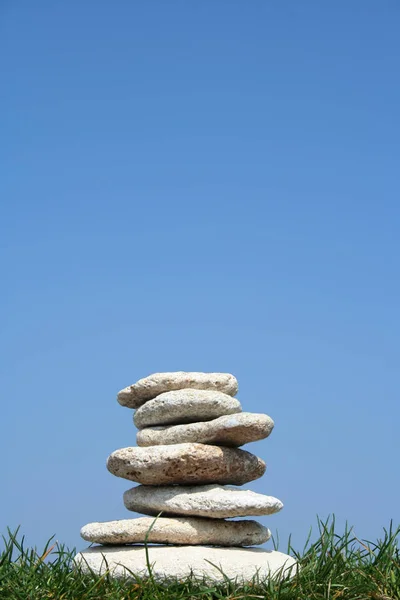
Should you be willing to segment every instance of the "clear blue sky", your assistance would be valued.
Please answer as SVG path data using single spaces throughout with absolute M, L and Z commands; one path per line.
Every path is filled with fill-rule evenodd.
M 400 522 L 399 443 L 400 252 L 399 113 L 400 3 L 357 0 L 350 2 L 235 0 L 118 2 L 87 0 L 16 2 L 2 0 L 0 10 L 1 116 L 1 247 L 1 497 L 0 530 L 20 524 L 28 542 L 40 545 L 52 534 L 70 546 L 83 546 L 78 530 L 85 522 L 133 516 L 123 508 L 122 493 L 130 484 L 109 474 L 104 465 L 109 452 L 136 443 L 131 411 L 116 404 L 117 390 L 152 372 L 175 370 L 228 371 L 238 376 L 244 410 L 271 414 L 277 424 L 271 438 L 248 447 L 268 462 L 267 476 L 248 487 L 281 498 L 286 506 L 280 514 L 262 521 L 301 546 L 316 517 L 336 513 L 340 527 L 347 518 L 359 537 L 376 538 L 391 519 Z

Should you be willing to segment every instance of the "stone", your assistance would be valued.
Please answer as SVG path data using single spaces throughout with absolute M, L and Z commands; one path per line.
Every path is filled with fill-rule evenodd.
M 157 373 L 141 379 L 134 384 L 125 388 L 119 392 L 117 398 L 119 403 L 124 406 L 131 408 L 137 408 L 162 393 L 169 391 L 178 390 L 187 388 L 219 391 L 234 397 L 238 390 L 238 383 L 236 379 L 233 375 L 226 373 L 217 373 L 183 372 L 177 372 Z
M 233 486 L 225 486 L 213 485 L 180 487 L 176 486 L 152 487 L 138 485 L 124 492 L 124 504 L 127 509 L 139 513 L 157 516 L 161 511 L 163 516 L 193 516 L 220 519 L 237 517 L 270 515 L 280 511 L 283 507 L 282 502 L 276 498 Z
M 152 425 L 176 424 L 208 421 L 224 415 L 236 413 L 240 413 L 242 409 L 240 403 L 237 399 L 218 391 L 184 389 L 176 391 L 166 392 L 147 402 L 136 411 L 134 415 L 134 423 L 139 430 Z
M 181 443 L 198 443 L 237 447 L 245 444 L 263 439 L 269 436 L 274 426 L 273 420 L 268 415 L 243 412 L 219 417 L 210 421 L 170 426 L 149 427 L 137 432 L 137 444 L 140 446 L 167 445 Z
M 117 450 L 110 455 L 107 461 L 107 468 L 114 475 L 146 485 L 157 486 L 176 484 L 199 484 L 215 483 L 241 485 L 247 482 L 257 479 L 263 475 L 266 469 L 265 463 L 258 457 L 246 451 L 239 449 L 192 443 L 185 444 L 165 445 L 147 447 L 130 447 Z
M 148 516 L 135 519 L 130 519 L 88 524 L 81 529 L 82 538 L 93 543 L 106 544 L 141 544 L 146 543 L 193 545 L 248 546 L 262 544 L 270 538 L 271 532 L 259 523 L 252 520 L 231 521 L 196 518 L 161 518 L 155 519 Z
M 74 559 L 75 566 L 85 573 L 102 575 L 109 571 L 111 577 L 132 579 L 136 577 L 149 578 L 148 563 L 150 564 L 152 577 L 159 583 L 168 583 L 176 580 L 199 579 L 214 583 L 224 583 L 227 579 L 242 583 L 290 577 L 294 576 L 297 570 L 295 558 L 283 553 L 257 548 L 227 548 L 204 546 L 147 546 L 148 562 L 144 546 L 118 546 L 107 549 L 103 546 L 91 547 L 77 554 Z

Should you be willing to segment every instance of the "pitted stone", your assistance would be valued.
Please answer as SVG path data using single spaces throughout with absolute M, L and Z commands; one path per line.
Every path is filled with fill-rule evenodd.
M 149 486 L 155 486 L 177 484 L 199 484 L 215 483 L 240 485 L 259 478 L 264 474 L 266 466 L 263 460 L 248 452 L 240 449 L 193 443 L 165 445 L 147 447 L 130 447 L 117 450 L 110 455 L 107 461 L 107 468 L 114 475 Z

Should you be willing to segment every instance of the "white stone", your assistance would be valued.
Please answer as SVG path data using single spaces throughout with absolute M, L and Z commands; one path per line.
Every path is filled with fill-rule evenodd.
M 219 519 L 237 517 L 270 515 L 279 511 L 283 508 L 282 502 L 276 498 L 233 486 L 208 485 L 202 486 L 172 486 L 152 487 L 139 485 L 128 490 L 124 493 L 124 504 L 127 509 L 139 513 L 151 515 L 158 515 L 161 511 L 164 516 L 171 516 L 175 515 L 205 517 Z
M 137 433 L 137 444 L 141 446 L 166 445 L 181 443 L 198 443 L 237 447 L 245 444 L 263 439 L 269 436 L 274 426 L 273 420 L 268 415 L 243 412 L 235 414 L 222 416 L 211 421 L 169 426 L 150 427 L 143 429 Z
M 223 415 L 229 415 L 235 413 L 240 413 L 242 409 L 240 403 L 237 399 L 218 391 L 185 389 L 176 391 L 166 392 L 147 402 L 136 411 L 134 415 L 134 423 L 139 430 L 152 425 L 159 425 L 189 423 L 207 421 L 214 419 Z
M 149 486 L 157 486 L 177 484 L 204 484 L 215 483 L 240 485 L 258 478 L 264 474 L 266 467 L 265 463 L 258 457 L 244 450 L 201 444 L 177 444 L 147 447 L 130 447 L 117 450 L 110 455 L 107 461 L 107 468 L 114 475 Z
M 294 576 L 296 569 L 296 562 L 294 558 L 280 552 L 253 548 L 229 548 L 202 546 L 148 546 L 148 556 L 153 578 L 160 583 L 177 580 L 185 580 L 191 577 L 217 583 L 223 583 L 227 579 L 239 582 L 264 581 L 271 578 L 281 578 Z M 136 576 L 147 578 L 149 574 L 144 546 L 120 546 L 109 548 L 98 546 L 81 551 L 75 558 L 75 564 L 86 573 L 94 573 L 102 575 L 109 570 L 111 577 L 132 579 Z
M 124 406 L 131 408 L 138 408 L 147 401 L 154 398 L 164 392 L 188 388 L 219 391 L 234 396 L 238 390 L 238 383 L 236 379 L 233 375 L 226 373 L 177 372 L 168 372 L 166 373 L 156 373 L 142 379 L 120 391 L 117 398 L 119 403 Z
M 86 540 L 93 543 L 108 544 L 141 544 L 146 543 L 195 545 L 248 546 L 263 544 L 270 538 L 271 533 L 267 528 L 252 520 L 231 521 L 199 518 L 168 518 L 160 517 L 156 519 L 149 517 L 87 524 L 81 530 L 81 536 Z

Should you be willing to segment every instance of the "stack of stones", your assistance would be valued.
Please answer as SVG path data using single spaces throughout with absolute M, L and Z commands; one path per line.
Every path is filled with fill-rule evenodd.
M 75 560 L 82 568 L 102 573 L 107 567 L 114 576 L 146 575 L 147 567 L 145 544 L 151 544 L 148 548 L 154 576 L 159 579 L 181 578 L 191 574 L 216 581 L 224 576 L 248 580 L 256 574 L 265 578 L 294 565 L 293 558 L 279 552 L 247 547 L 263 544 L 270 538 L 270 530 L 254 520 L 232 520 L 238 517 L 270 515 L 281 510 L 283 505 L 279 499 L 237 487 L 262 477 L 266 468 L 264 461 L 239 447 L 268 437 L 275 425 L 268 415 L 242 412 L 241 404 L 235 397 L 239 385 L 234 375 L 221 373 L 176 372 L 151 375 L 124 389 L 118 395 L 118 402 L 123 406 L 134 409 L 134 423 L 138 429 L 137 446 L 120 449 L 112 453 L 107 460 L 107 468 L 114 475 L 140 484 L 124 492 L 124 504 L 128 510 L 151 516 L 132 519 L 88 524 L 82 528 L 81 535 L 86 541 L 103 545 L 92 547 L 78 554 Z

